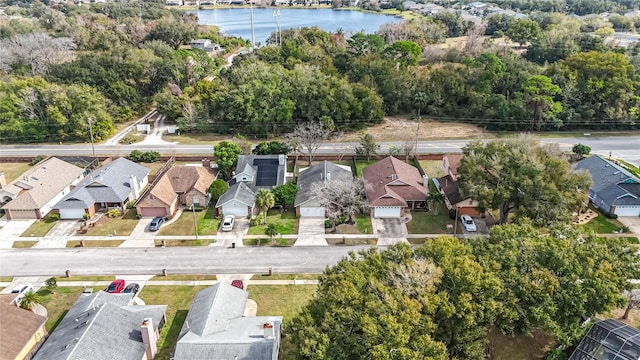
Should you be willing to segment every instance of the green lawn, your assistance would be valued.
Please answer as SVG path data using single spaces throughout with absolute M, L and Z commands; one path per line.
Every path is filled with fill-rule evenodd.
M 290 210 L 282 212 L 278 209 L 270 209 L 267 214 L 267 224 L 273 223 L 276 224 L 279 234 L 284 235 L 298 234 L 298 219 L 295 215 L 294 211 Z M 248 235 L 264 235 L 265 231 L 266 225 L 260 225 L 258 226 L 250 226 L 248 230 Z
M 51 333 L 59 323 L 78 298 L 83 291 L 83 287 L 56 287 L 52 292 L 43 286 L 37 293 L 41 298 L 40 303 L 48 310 L 48 319 L 45 325 L 48 332 Z
M 364 160 L 357 160 L 356 163 L 356 173 L 353 175 L 356 176 L 362 176 L 362 169 L 375 163 L 379 160 L 376 159 L 372 159 L 368 161 Z
M 117 247 L 121 245 L 125 240 L 84 240 L 84 247 Z M 81 243 L 80 240 L 69 240 L 66 244 L 66 248 L 81 247 Z
M 16 179 L 26 171 L 31 168 L 28 162 L 24 163 L 0 163 L 0 172 L 4 172 L 7 183 L 9 183 Z
M 580 225 L 574 225 L 583 231 L 588 233 L 592 232 L 598 234 L 608 234 L 613 233 L 619 230 L 625 226 L 617 220 L 607 218 L 598 211 L 598 216 L 590 220 L 588 223 Z
M 13 277 L 3 276 L 4 277 L 0 277 L 0 282 L 11 282 L 13 281 Z
M 247 289 L 250 299 L 254 299 L 258 305 L 257 316 L 274 315 L 280 315 L 284 317 L 284 322 L 292 321 L 290 320 L 299 313 L 303 306 L 309 302 L 315 293 L 317 286 L 313 285 L 250 285 Z
M 449 219 L 449 214 L 447 208 L 442 204 L 438 215 L 432 215 L 432 212 L 411 212 L 412 220 L 407 225 L 407 229 L 409 234 L 447 234 L 446 224 L 454 224 L 454 220 Z
M 33 223 L 28 229 L 21 234 L 21 237 L 41 237 L 46 236 L 51 229 L 56 225 L 56 221 L 50 217 L 46 217 L 45 219 L 38 220 Z
M 260 246 L 292 246 L 296 243 L 296 239 L 287 239 L 276 237 L 272 239 L 265 238 L 260 240 Z M 243 239 L 243 244 L 246 246 L 257 246 L 258 239 Z
M 442 165 L 442 160 L 419 160 L 420 165 L 424 171 L 429 177 L 430 179 L 444 176 L 444 171 Z
M 198 235 L 212 235 L 216 234 L 219 226 L 220 220 L 215 218 L 215 208 L 211 206 L 207 209 L 193 212 L 185 209 L 181 215 L 176 221 L 169 225 L 164 226 L 159 230 L 159 235 L 190 235 L 195 233 L 194 224 L 194 215 L 198 226 Z
M 169 247 L 182 246 L 188 247 L 197 246 L 207 246 L 211 244 L 211 240 L 199 239 L 198 240 L 192 239 L 167 239 L 169 240 L 164 240 L 165 246 Z M 153 244 L 157 247 L 162 246 L 162 240 L 155 239 Z
M 358 214 L 354 225 L 346 224 L 341 224 L 337 226 L 335 234 L 372 234 L 372 228 L 371 219 L 369 214 Z M 331 230 L 330 228 L 326 230 Z
M 218 280 L 216 275 L 192 274 L 174 274 L 172 275 L 170 274 L 166 276 L 158 275 L 150 279 L 152 281 L 191 281 L 212 280 Z
M 322 274 L 317 274 L 303 273 L 301 274 L 275 274 L 271 275 L 265 274 L 254 274 L 251 278 L 251 280 L 291 280 L 295 279 L 300 280 L 318 280 Z
M 146 285 L 142 290 L 139 296 L 149 305 L 168 305 L 166 312 L 166 321 L 158 342 L 158 353 L 155 358 L 157 360 L 169 360 L 176 343 L 178 336 L 194 297 L 197 292 L 205 288 L 205 286 L 160 286 Z
M 116 218 L 108 218 L 105 214 L 103 217 L 107 220 L 89 228 L 85 235 L 92 236 L 105 236 L 112 235 L 129 236 L 139 221 L 136 216 L 137 215 L 135 209 L 129 209 L 122 217 Z
M 12 245 L 12 248 L 30 248 L 34 246 L 34 245 L 38 243 L 38 241 L 14 241 Z
M 209 134 L 196 134 L 182 133 L 181 135 L 171 134 L 165 134 L 162 136 L 163 140 L 170 142 L 174 142 L 178 143 L 182 145 L 211 145 L 213 151 L 213 146 L 219 142 L 223 140 L 230 140 L 229 137 L 221 136 L 217 136 Z
M 74 276 L 72 272 L 70 277 L 68 278 L 64 276 L 59 276 L 55 277 L 55 278 L 57 282 L 72 281 L 111 281 L 115 280 L 115 276 L 110 275 L 96 276 Z

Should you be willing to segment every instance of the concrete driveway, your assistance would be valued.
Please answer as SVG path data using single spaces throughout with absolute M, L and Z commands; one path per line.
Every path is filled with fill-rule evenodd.
M 68 240 L 75 235 L 76 235 L 82 221 L 76 220 L 59 220 L 49 232 L 46 236 L 35 245 L 32 247 L 37 248 L 65 248 Z
M 617 220 L 621 222 L 624 225 L 629 228 L 630 231 L 640 238 L 640 217 L 618 217 Z
M 326 246 L 328 245 L 325 238 L 324 218 L 318 217 L 300 217 L 299 224 L 298 237 L 294 245 L 295 246 Z
M 119 247 L 154 247 L 155 245 L 154 239 L 158 232 L 153 232 L 148 229 L 149 225 L 154 218 L 141 218 L 136 226 L 132 231 L 130 235 Z M 162 225 L 162 226 L 166 226 L 166 223 Z
M 217 242 L 209 246 L 216 246 L 231 247 L 234 242 L 236 247 L 243 247 L 243 237 L 247 234 L 249 226 L 249 219 L 236 217 L 234 225 L 232 231 L 224 232 L 218 229 L 217 238 Z
M 378 240 L 377 245 L 381 246 L 390 245 L 401 242 L 408 243 L 406 238 L 408 231 L 405 223 L 402 218 L 372 218 L 374 230 L 378 235 Z
M 13 220 L 7 221 L 3 220 L 0 224 L 2 227 L 0 230 L 0 248 L 12 248 L 13 243 L 15 240 L 19 240 L 20 235 L 22 235 L 36 220 Z
M 463 225 L 459 219 L 458 222 L 457 226 L 461 229 L 463 234 L 464 234 L 465 239 L 467 237 L 472 237 L 477 235 L 479 236 L 484 235 L 488 235 L 489 233 L 489 229 L 486 222 L 486 218 L 476 217 L 472 217 L 474 222 L 476 226 L 476 231 L 474 232 L 470 232 L 466 231 Z

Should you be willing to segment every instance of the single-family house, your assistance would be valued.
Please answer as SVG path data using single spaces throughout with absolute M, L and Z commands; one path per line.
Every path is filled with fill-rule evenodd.
M 202 360 L 206 359 L 227 360 L 277 360 L 279 351 L 283 316 L 244 316 L 248 293 L 229 284 L 220 282 L 197 293 L 180 332 L 172 360 Z
M 37 353 L 33 360 L 76 360 L 99 359 L 138 360 L 152 360 L 157 352 L 157 341 L 165 321 L 166 305 L 132 305 L 134 294 L 113 294 L 100 291 L 92 294 L 82 294 L 51 334 Z
M 144 217 L 161 217 L 174 215 L 179 206 L 192 207 L 207 207 L 211 199 L 209 188 L 215 177 L 210 168 L 206 168 L 202 166 L 188 166 L 180 165 L 172 167 L 162 175 L 158 181 L 153 184 L 151 189 L 138 201 L 136 205 L 137 213 Z
M 232 178 L 229 182 L 229 187 L 225 193 L 219 198 L 216 204 L 217 212 L 225 215 L 244 216 L 250 216 L 254 207 L 255 197 L 257 190 L 262 189 L 272 189 L 286 182 L 286 155 L 240 155 Z
M 30 359 L 39 348 L 45 340 L 47 336 L 45 325 L 47 318 L 9 303 L 10 299 L 14 297 L 9 294 L 4 294 L 0 296 L 0 360 L 17 360 Z
M 308 217 L 325 217 L 325 209 L 320 203 L 317 197 L 314 193 L 314 187 L 333 181 L 353 181 L 353 176 L 350 166 L 338 165 L 328 161 L 323 161 L 318 164 L 300 170 L 297 181 L 297 192 L 294 203 L 297 216 Z
M 216 51 L 220 50 L 220 45 L 212 42 L 211 40 L 207 39 L 195 39 L 190 42 L 190 45 L 192 49 L 198 49 L 209 52 Z M 211 2 L 206 3 L 202 0 L 201 5 L 215 5 L 215 3 L 211 4 Z
M 231 185 L 226 191 L 218 200 L 215 206 L 219 214 L 230 215 L 238 217 L 246 217 L 252 214 L 255 206 L 255 193 L 245 182 L 241 182 Z
M 568 360 L 599 360 L 604 359 L 627 360 L 636 360 L 640 358 L 640 330 L 614 319 L 608 319 L 596 322 L 582 339 Z
M 443 157 L 443 169 L 445 174 L 444 176 L 433 180 L 437 188 L 445 197 L 445 204 L 449 210 L 455 210 L 460 215 L 470 215 L 474 216 L 481 215 L 478 209 L 478 202 L 472 199 L 468 196 L 464 196 L 460 193 L 459 186 L 459 179 L 458 168 L 463 157 L 463 154 L 448 154 Z
M 592 185 L 589 190 L 588 197 L 593 204 L 604 212 L 612 215 L 623 216 L 640 216 L 640 179 L 629 172 L 625 169 L 614 162 L 596 155 L 578 161 L 575 165 L 576 170 L 586 171 L 591 175 L 592 181 Z
M 470 3 L 465 7 L 463 9 L 475 15 L 483 15 L 485 10 L 490 6 L 489 4 L 482 2 L 475 1 Z
M 367 167 L 362 170 L 363 177 L 365 184 L 368 204 L 372 211 L 374 217 L 381 218 L 387 218 L 402 217 L 403 211 L 412 210 L 425 206 L 428 194 L 428 182 L 426 178 L 421 176 L 418 169 L 392 156 L 389 156 Z
M 59 212 L 61 219 L 81 219 L 86 212 L 92 217 L 97 211 L 112 208 L 124 209 L 129 201 L 134 201 L 138 199 L 142 191 L 148 184 L 149 169 L 125 158 L 118 158 L 95 170 L 59 201 L 53 208 Z
M 8 219 L 41 219 L 51 211 L 54 205 L 70 192 L 72 187 L 82 180 L 85 170 L 55 157 L 50 157 L 34 166 L 7 185 L 3 174 L 0 174 L 0 204 L 5 212 Z

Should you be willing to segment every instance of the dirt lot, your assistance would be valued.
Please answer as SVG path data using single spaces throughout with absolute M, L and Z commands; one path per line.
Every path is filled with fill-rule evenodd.
M 493 137 L 491 133 L 472 125 L 452 123 L 444 123 L 422 119 L 420 127 L 419 139 L 437 139 L 486 137 Z M 366 132 L 374 136 L 375 141 L 379 142 L 384 141 L 411 141 L 415 140 L 416 132 L 418 121 L 399 117 L 386 117 L 382 123 L 367 129 Z M 351 142 L 355 142 L 359 141 L 358 132 L 353 132 L 340 137 L 339 141 Z

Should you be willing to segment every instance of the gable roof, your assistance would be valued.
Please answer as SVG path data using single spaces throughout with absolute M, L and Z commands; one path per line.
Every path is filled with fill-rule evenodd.
M 219 198 L 216 204 L 216 208 L 220 207 L 233 200 L 239 201 L 239 202 L 248 206 L 253 206 L 255 202 L 255 193 L 248 185 L 243 182 L 238 182 L 229 187 L 225 193 Z
M 253 181 L 248 185 L 253 188 L 272 188 L 276 186 L 284 184 L 286 180 L 286 155 L 274 154 L 276 155 L 239 155 L 234 178 L 238 182 L 237 176 L 243 173 L 249 174 L 253 176 Z
M 135 176 L 138 182 L 147 177 L 150 170 L 125 158 L 117 158 L 111 162 L 95 170 L 81 182 L 68 194 L 54 206 L 55 209 L 72 208 L 86 208 L 98 202 L 111 203 L 121 202 L 127 199 L 133 191 L 129 184 L 129 180 L 131 176 Z
M 173 203 L 178 193 L 186 193 L 193 189 L 203 194 L 207 194 L 210 186 L 215 177 L 211 171 L 201 166 L 190 166 L 178 165 L 171 168 L 162 176 L 149 192 L 147 192 L 137 205 L 143 207 L 163 205 L 169 206 Z
M 458 177 L 458 169 L 460 165 L 461 161 L 464 156 L 463 154 L 446 154 L 445 157 L 449 168 L 444 170 L 449 172 L 455 176 L 453 177 Z
M 244 317 L 244 311 L 248 295 L 246 291 L 234 287 L 226 283 L 218 283 L 197 293 L 181 330 L 173 356 L 174 360 L 221 359 L 236 359 L 268 360 L 277 359 L 277 354 L 282 316 L 272 316 Z M 264 338 L 262 325 L 267 322 L 273 323 L 275 338 Z
M 578 161 L 575 165 L 575 169 L 587 171 L 591 176 L 593 181 L 591 189 L 597 196 L 606 202 L 611 205 L 640 205 L 640 180 L 625 169 L 614 163 L 599 156 L 595 155 Z
M 45 324 L 47 318 L 16 306 L 12 305 L 5 301 L 0 301 L 0 360 L 11 360 L 16 359 L 21 352 L 34 336 Z
M 27 171 L 0 191 L 9 193 L 16 197 L 2 208 L 4 209 L 40 209 L 72 183 L 72 182 L 83 174 L 84 169 L 54 157 L 52 157 L 36 165 Z
M 459 187 L 459 182 L 452 179 L 450 175 L 445 176 L 437 179 L 440 188 L 444 193 L 450 204 L 454 205 L 459 203 L 470 197 L 464 197 L 460 194 Z
M 138 360 L 143 357 L 147 346 L 142 341 L 140 329 L 142 322 L 145 318 L 151 318 L 155 328 L 163 319 L 167 305 L 133 306 L 127 306 L 134 294 L 109 294 L 103 291 L 92 294 L 82 294 L 35 356 L 34 360 L 43 359 L 49 360 L 68 359 L 78 360 L 87 359 L 127 359 Z
M 367 167 L 362 170 L 367 196 L 369 206 L 399 206 L 403 207 L 407 206 L 407 201 L 422 201 L 426 200 L 428 192 L 423 183 L 423 179 L 417 168 L 391 156 L 385 158 Z
M 297 181 L 297 186 L 298 190 L 294 202 L 294 206 L 298 206 L 313 198 L 312 188 L 313 184 L 322 183 L 334 179 L 334 180 L 341 179 L 352 180 L 353 178 L 350 167 L 335 164 L 326 160 L 305 169 L 302 169 L 299 173 Z

